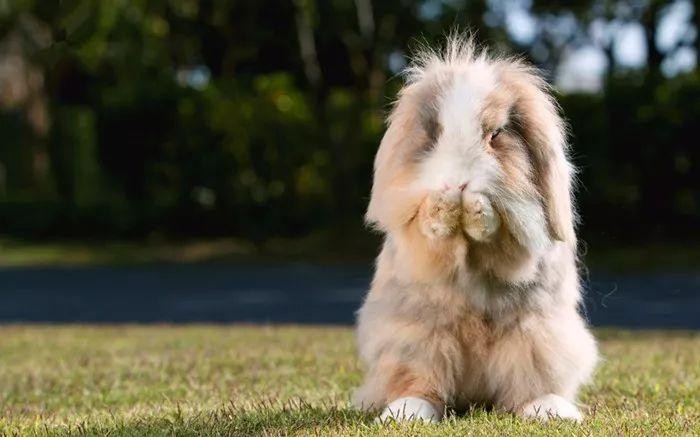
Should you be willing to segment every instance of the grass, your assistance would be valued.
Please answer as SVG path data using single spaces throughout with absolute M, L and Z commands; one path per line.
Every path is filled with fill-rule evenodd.
M 123 265 L 165 263 L 223 262 L 228 263 L 255 262 L 306 262 L 330 264 L 364 263 L 369 266 L 378 251 L 381 237 L 358 226 L 349 225 L 335 230 L 315 232 L 304 237 L 286 238 L 273 238 L 257 243 L 242 239 L 228 238 L 189 240 L 178 241 L 157 239 L 101 241 L 95 240 L 67 240 L 39 241 L 0 237 L 0 267 L 75 265 Z M 642 245 L 622 245 L 582 242 L 581 247 L 582 258 L 587 266 L 596 271 L 611 271 L 617 273 L 684 273 L 700 271 L 700 245 L 693 242 L 680 243 L 649 243 Z
M 581 401 L 587 405 L 588 419 L 582 426 L 558 421 L 546 424 L 523 422 L 505 414 L 475 410 L 437 425 L 411 424 L 374 424 L 371 417 L 349 408 L 350 391 L 361 381 L 361 370 L 356 359 L 353 334 L 349 328 L 329 327 L 163 326 L 0 326 L 0 435 L 368 435 L 512 435 L 516 434 L 645 435 L 690 435 L 698 432 L 700 421 L 700 333 L 598 331 L 605 359 L 592 385 L 584 390 Z
M 376 254 L 381 237 L 363 230 L 361 234 L 339 230 L 331 232 L 318 232 L 304 237 L 288 238 L 271 238 L 257 244 L 248 240 L 232 238 L 181 240 L 146 239 L 142 240 L 64 240 L 42 241 L 0 237 L 0 267 L 72 265 L 121 265 L 165 263 L 228 262 L 319 262 L 328 263 L 369 262 Z

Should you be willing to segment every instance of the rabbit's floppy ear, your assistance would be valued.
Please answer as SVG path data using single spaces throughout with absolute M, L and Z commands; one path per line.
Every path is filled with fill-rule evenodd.
M 513 91 L 517 99 L 513 111 L 513 117 L 519 131 L 526 143 L 533 163 L 535 181 L 543 201 L 550 233 L 553 239 L 565 242 L 572 247 L 576 247 L 576 237 L 574 228 L 575 216 L 571 197 L 573 168 L 567 158 L 567 147 L 565 125 L 559 113 L 558 107 L 549 93 L 547 85 L 533 70 L 518 63 L 512 63 L 505 68 L 503 78 Z
M 378 229 L 384 231 L 404 225 L 412 219 L 423 197 L 422 193 L 412 192 L 410 187 L 415 178 L 414 169 L 417 153 L 424 149 L 426 144 L 433 142 L 438 129 L 435 110 L 436 87 L 422 87 L 412 84 L 403 89 L 388 119 L 388 128 L 381 142 L 374 161 L 374 176 L 370 201 L 365 217 L 366 222 Z
M 394 157 L 403 143 L 409 139 L 406 119 L 406 115 L 400 116 L 396 107 L 389 121 L 389 126 L 382 139 L 374 161 L 374 174 L 370 200 L 365 217 L 366 222 L 376 228 L 385 231 L 390 227 L 386 221 L 392 216 L 389 210 L 391 203 L 387 197 L 393 179 L 398 169 L 394 168 L 398 163 Z

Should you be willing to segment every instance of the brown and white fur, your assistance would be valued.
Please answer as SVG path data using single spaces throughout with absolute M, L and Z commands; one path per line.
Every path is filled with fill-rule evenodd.
M 560 417 L 580 421 L 582 417 L 576 405 L 577 388 L 589 379 L 597 361 L 597 346 L 578 310 L 581 298 L 576 262 L 576 240 L 571 193 L 572 167 L 568 161 L 564 125 L 546 84 L 533 69 L 517 60 L 495 58 L 476 50 L 466 38 L 451 36 L 443 53 L 424 50 L 406 71 L 407 79 L 389 118 L 387 130 L 376 155 L 372 194 L 366 217 L 385 237 L 370 291 L 358 315 L 358 339 L 360 355 L 368 370 L 363 386 L 356 392 L 356 404 L 365 409 L 384 409 L 381 418 L 440 420 L 446 407 L 461 409 L 474 404 L 485 404 L 526 417 Z

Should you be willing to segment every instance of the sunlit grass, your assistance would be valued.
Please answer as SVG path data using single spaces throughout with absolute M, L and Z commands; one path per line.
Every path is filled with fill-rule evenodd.
M 123 265 L 157 263 L 236 262 L 302 261 L 330 263 L 344 263 L 361 261 L 368 264 L 376 254 L 380 237 L 368 232 L 358 225 L 353 227 L 354 232 L 348 232 L 341 228 L 333 230 L 315 232 L 307 236 L 291 238 L 272 238 L 256 243 L 243 239 L 229 238 L 178 240 L 155 239 L 102 241 L 98 240 L 36 241 L 0 237 L 0 267 L 86 265 Z M 336 249 L 343 246 L 342 252 Z
M 588 420 L 581 426 L 558 421 L 544 425 L 520 421 L 508 415 L 476 410 L 438 425 L 376 425 L 371 418 L 350 408 L 350 392 L 360 382 L 361 370 L 357 362 L 352 331 L 346 328 L 314 327 L 155 326 L 124 326 L 98 327 L 8 326 L 0 328 L 0 434 L 203 435 L 319 434 L 324 435 L 476 435 L 549 434 L 554 433 L 602 435 L 682 435 L 697 432 L 700 421 L 700 334 L 676 332 L 622 332 L 609 330 L 598 332 L 605 359 L 592 385 L 585 389 L 581 400 L 588 408 Z
M 377 253 L 381 238 L 357 225 L 353 225 L 336 229 L 316 232 L 302 237 L 286 238 L 272 238 L 258 244 L 243 239 L 227 238 L 175 241 L 151 239 L 136 241 L 35 241 L 0 238 L 0 267 L 75 265 L 96 265 L 211 262 L 274 262 L 355 263 L 360 262 L 369 266 Z M 652 244 L 632 246 L 607 246 L 583 241 L 581 245 L 582 261 L 594 271 L 608 271 L 616 273 L 686 273 L 700 270 L 700 245 L 689 242 L 685 244 Z

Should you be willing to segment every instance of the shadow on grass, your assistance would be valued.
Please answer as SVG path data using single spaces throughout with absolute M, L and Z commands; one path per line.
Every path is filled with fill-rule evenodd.
M 63 435 L 114 435 L 123 436 L 146 435 L 152 436 L 169 435 L 209 435 L 244 436 L 301 434 L 305 435 L 331 432 L 349 426 L 372 423 L 372 417 L 354 409 L 338 406 L 330 402 L 320 405 L 312 405 L 299 398 L 282 403 L 274 401 L 237 406 L 233 403 L 217 410 L 184 413 L 179 409 L 163 416 L 148 416 L 125 419 L 113 416 L 109 419 L 102 421 L 88 421 L 53 430 L 52 434 Z

